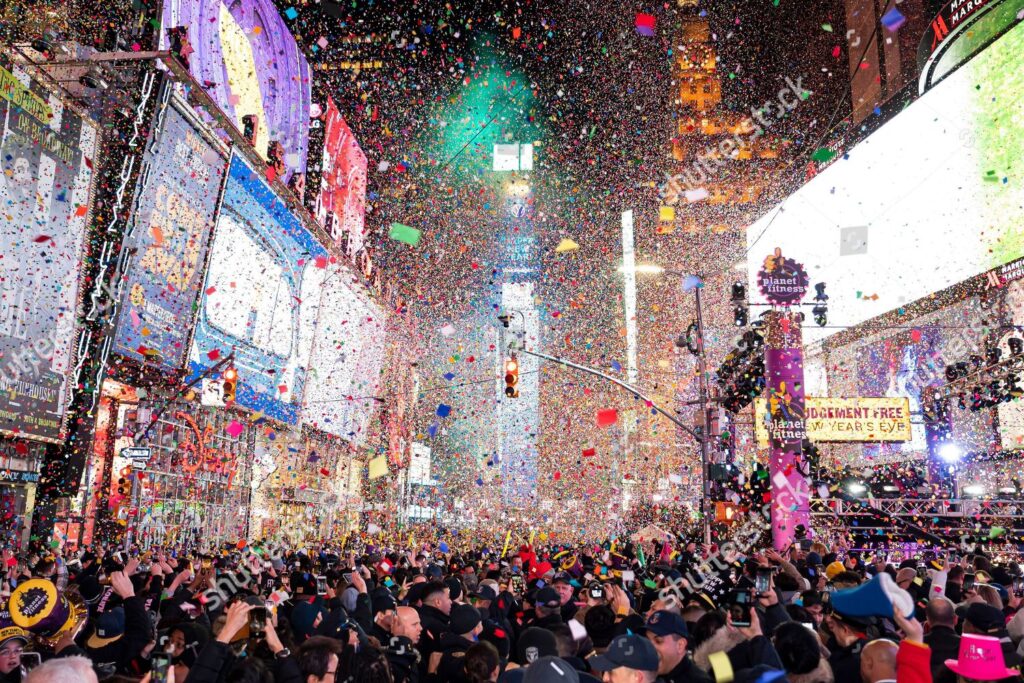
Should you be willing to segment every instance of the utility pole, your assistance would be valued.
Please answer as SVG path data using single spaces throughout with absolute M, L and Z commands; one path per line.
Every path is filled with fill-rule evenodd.
M 703 428 L 703 437 L 699 441 L 701 457 L 702 477 L 702 494 L 701 509 L 703 516 L 704 545 L 711 545 L 711 530 L 710 526 L 711 510 L 711 490 L 709 472 L 711 429 L 711 424 L 708 406 L 709 401 L 708 390 L 707 363 L 705 350 L 701 292 L 703 281 L 701 277 L 701 284 L 694 288 L 695 297 L 697 328 L 697 339 L 699 378 L 699 403 L 701 411 Z

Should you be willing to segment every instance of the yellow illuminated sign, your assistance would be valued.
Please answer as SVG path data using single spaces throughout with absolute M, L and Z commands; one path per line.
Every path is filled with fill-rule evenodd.
M 813 442 L 853 442 L 912 441 L 909 398 L 816 398 L 808 397 L 805 401 L 805 419 L 808 438 Z M 768 432 L 766 426 L 767 414 L 765 398 L 755 398 L 755 434 L 759 448 L 767 448 L 769 444 Z

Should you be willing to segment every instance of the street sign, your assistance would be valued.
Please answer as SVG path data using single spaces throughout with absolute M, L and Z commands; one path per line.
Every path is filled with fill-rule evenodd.
M 225 407 L 226 403 L 224 399 L 224 383 L 223 379 L 214 379 L 204 378 L 202 381 L 201 405 L 209 407 Z
M 151 457 L 151 449 L 148 447 L 125 447 L 120 452 L 121 457 L 128 458 L 134 462 L 142 462 L 144 465 Z
M 132 460 L 132 470 L 145 470 L 147 466 L 147 460 Z

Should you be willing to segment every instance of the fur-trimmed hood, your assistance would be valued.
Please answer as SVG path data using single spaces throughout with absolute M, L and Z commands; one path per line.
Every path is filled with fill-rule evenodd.
M 709 656 L 717 652 L 723 651 L 727 652 L 737 645 L 745 641 L 746 637 L 737 631 L 728 627 L 722 627 L 696 649 L 693 656 L 695 662 L 698 667 L 706 672 L 710 672 L 711 666 Z

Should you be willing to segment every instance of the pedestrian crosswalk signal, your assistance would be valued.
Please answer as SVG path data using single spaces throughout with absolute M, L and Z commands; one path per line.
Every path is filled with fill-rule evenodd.
M 505 366 L 505 396 L 511 398 L 517 398 L 519 395 L 518 385 L 519 377 L 519 367 L 517 359 L 514 357 L 506 361 Z
M 238 378 L 238 371 L 233 367 L 229 367 L 222 373 L 223 389 L 223 399 L 225 403 L 235 402 L 236 398 L 236 394 Z

